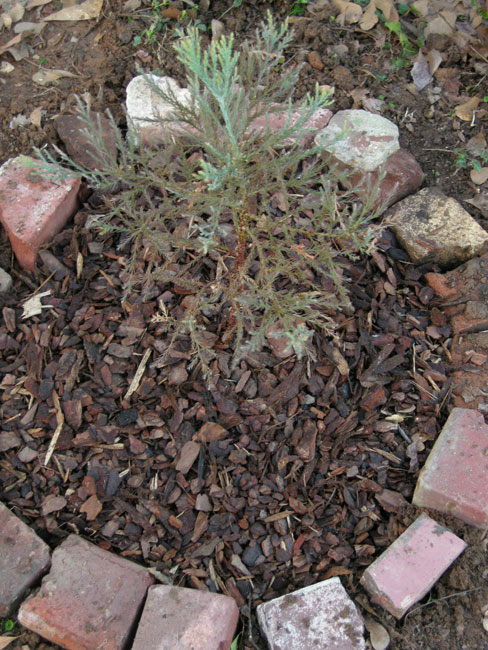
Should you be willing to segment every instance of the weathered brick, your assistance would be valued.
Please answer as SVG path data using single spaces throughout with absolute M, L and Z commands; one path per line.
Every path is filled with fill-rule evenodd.
M 27 525 L 18 518 L 4 505 L 0 502 L 0 618 L 8 616 L 13 610 L 27 591 L 48 569 L 50 562 L 50 549 Z
M 238 608 L 234 600 L 228 596 L 179 587 L 159 585 L 150 588 L 134 642 L 131 650 L 166 650 L 170 649 L 187 650 L 229 650 L 235 631 L 239 616 Z
M 122 650 L 126 648 L 149 586 L 153 583 L 153 579 L 145 569 L 125 559 L 105 551 L 74 535 L 70 535 L 53 553 L 50 573 L 43 580 L 39 592 L 26 600 L 21 606 L 18 618 L 22 625 L 68 650 L 92 650 L 97 647 L 106 650 Z
M 0 219 L 9 237 L 13 250 L 20 265 L 28 271 L 34 271 L 36 256 L 41 246 L 52 239 L 62 228 L 77 208 L 77 196 L 81 181 L 80 177 L 73 176 L 63 181 L 52 181 L 35 169 L 24 164 L 27 157 L 18 157 L 8 160 L 0 169 Z
M 267 640 L 270 650 L 310 650 L 314 648 L 327 648 L 327 650 L 364 650 L 366 646 L 364 640 L 364 624 L 354 604 L 351 600 L 337 576 L 301 589 L 258 606 L 257 611 L 258 619 L 261 629 Z
M 488 444 L 488 428 L 481 413 L 472 409 L 454 408 L 444 426 L 420 473 L 412 503 L 420 507 L 430 508 L 455 516 L 472 525 L 484 528 L 488 525 L 488 458 L 487 454 Z
M 380 557 L 367 568 L 360 582 L 372 597 L 372 601 L 382 606 L 397 618 L 401 618 L 411 606 L 420 600 L 430 589 L 451 564 L 466 547 L 465 542 L 423 513 Z

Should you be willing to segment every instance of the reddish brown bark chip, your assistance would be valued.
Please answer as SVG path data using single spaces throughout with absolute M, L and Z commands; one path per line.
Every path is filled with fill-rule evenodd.
M 25 601 L 19 611 L 19 620 L 22 625 L 69 650 L 91 650 L 102 647 L 106 650 L 121 650 L 125 649 L 148 588 L 155 581 L 145 569 L 125 559 L 103 550 L 72 534 L 53 553 L 51 571 L 44 579 L 39 592 Z

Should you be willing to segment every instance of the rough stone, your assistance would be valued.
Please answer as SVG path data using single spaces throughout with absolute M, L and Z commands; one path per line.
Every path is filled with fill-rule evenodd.
M 469 524 L 483 528 L 488 527 L 488 457 L 486 453 L 488 446 L 488 428 L 481 413 L 473 409 L 454 408 L 436 441 L 419 476 L 412 503 L 420 507 L 431 508 L 459 518 Z
M 92 650 L 97 647 L 106 650 L 125 650 L 149 586 L 153 583 L 153 579 L 145 569 L 123 558 L 105 551 L 74 535 L 70 535 L 53 553 L 50 573 L 43 580 L 40 590 L 21 605 L 18 617 L 21 624 L 52 642 L 60 645 L 67 650 Z
M 361 172 L 333 160 L 335 164 L 335 173 L 346 173 L 341 179 L 341 183 L 346 189 L 351 190 L 364 202 L 371 196 L 375 209 L 379 210 L 380 214 L 393 204 L 415 191 L 421 184 L 425 175 L 413 155 L 402 149 L 398 149 L 385 162 L 372 172 Z
M 430 261 L 435 262 L 445 268 L 460 264 L 481 253 L 488 247 L 488 235 L 455 199 L 449 198 L 436 188 L 427 188 L 401 201 L 392 208 L 389 222 L 400 243 L 407 252 L 413 262 L 420 264 Z
M 30 587 L 47 571 L 50 563 L 50 549 L 27 525 L 18 518 L 4 505 L 0 502 L 0 618 L 7 617 L 14 609 Z
M 337 112 L 325 128 L 319 132 L 315 138 L 315 144 L 344 164 L 364 172 L 372 172 L 385 163 L 391 155 L 399 149 L 399 132 L 397 126 L 390 121 L 383 117 L 363 110 L 351 109 Z
M 313 648 L 327 648 L 327 650 L 365 650 L 364 625 L 361 616 L 337 576 L 296 591 L 258 606 L 257 613 L 259 624 L 271 650 L 309 650 Z
M 233 598 L 219 594 L 172 586 L 159 585 L 150 588 L 134 642 L 131 650 L 166 650 L 170 649 L 187 650 L 228 650 L 232 643 L 239 616 L 239 611 Z
M 382 606 L 394 616 L 400 618 L 407 612 L 409 608 L 425 596 L 440 577 L 467 546 L 465 542 L 423 513 L 381 556 L 367 568 L 360 582 L 372 597 L 373 602 Z
M 278 131 L 284 127 L 289 118 L 291 126 L 295 125 L 301 116 L 301 110 L 292 110 L 290 115 L 288 115 L 287 107 L 274 104 L 270 108 L 270 112 L 254 119 L 248 128 L 246 133 L 265 133 L 268 129 L 270 133 Z M 317 132 L 325 127 L 329 122 L 333 114 L 330 110 L 323 108 L 314 111 L 308 120 L 304 123 L 303 128 L 307 130 L 306 134 L 298 141 L 299 146 L 304 147 L 308 147 L 312 144 Z M 282 147 L 288 147 L 297 143 L 297 138 L 285 138 L 280 145 Z M 278 112 L 273 112 L 273 107 Z
M 4 293 L 10 291 L 13 285 L 13 281 L 11 276 L 4 269 L 0 268 L 0 293 Z
M 81 181 L 81 177 L 73 176 L 63 181 L 56 181 L 51 180 L 34 168 L 26 166 L 25 161 L 33 160 L 24 156 L 8 160 L 0 169 L 0 219 L 8 234 L 13 250 L 20 265 L 28 271 L 34 271 L 36 256 L 41 246 L 52 239 L 62 228 L 77 208 L 77 196 Z
M 90 170 L 96 169 L 100 167 L 100 153 L 105 153 L 98 150 L 90 141 L 85 131 L 89 128 L 85 120 L 80 115 L 62 115 L 56 119 L 55 124 L 58 134 L 64 143 L 68 154 L 76 163 Z M 106 117 L 99 113 L 91 112 L 90 115 L 92 123 L 96 130 L 100 127 L 104 145 L 110 159 L 116 160 L 117 156 L 116 135 L 111 123 Z
M 143 145 L 155 145 L 167 142 L 171 136 L 184 136 L 188 131 L 189 126 L 176 121 L 170 121 L 174 114 L 174 107 L 162 98 L 152 84 L 161 89 L 163 93 L 173 93 L 177 100 L 184 105 L 190 105 L 191 99 L 191 94 L 189 90 L 180 87 L 177 81 L 170 77 L 165 76 L 161 77 L 153 74 L 135 76 L 126 88 L 126 106 L 128 116 L 136 135 Z

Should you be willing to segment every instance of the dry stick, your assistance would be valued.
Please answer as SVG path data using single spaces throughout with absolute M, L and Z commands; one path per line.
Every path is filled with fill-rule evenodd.
M 417 611 L 432 604 L 437 603 L 441 601 L 450 599 L 455 597 L 467 595 L 469 593 L 486 589 L 488 589 L 488 586 L 482 586 L 459 592 L 432 600 L 426 603 L 419 605 L 406 614 L 404 621 L 406 621 L 407 617 Z
M 56 411 L 56 416 L 57 426 L 49 445 L 44 462 L 44 466 L 47 466 L 50 460 L 55 448 L 58 439 L 62 430 L 64 422 L 64 415 L 60 406 L 59 398 L 55 390 L 53 390 L 53 400 Z
M 128 389 L 124 397 L 124 400 L 128 400 L 133 393 L 138 389 L 140 381 L 145 370 L 146 365 L 152 351 L 148 348 L 145 352 L 143 357 L 139 365 Z

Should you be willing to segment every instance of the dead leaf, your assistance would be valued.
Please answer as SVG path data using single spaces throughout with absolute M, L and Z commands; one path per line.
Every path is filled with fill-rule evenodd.
M 123 6 L 124 12 L 128 13 L 136 10 L 142 5 L 141 0 L 127 0 L 124 4 Z
M 371 0 L 367 7 L 360 22 L 360 26 L 364 31 L 368 31 L 374 27 L 377 23 L 379 19 L 376 13 L 376 5 L 375 0 Z
M 50 3 L 52 1 L 50 0 L 31 0 L 31 1 L 26 7 L 26 9 L 31 9 L 39 6 L 43 6 Z
M 333 0 L 334 4 L 339 10 L 339 14 L 336 19 L 339 24 L 343 26 L 345 24 L 351 24 L 359 22 L 362 16 L 363 12 L 361 7 L 352 2 L 348 2 L 345 0 Z
M 4 45 L 0 47 L 0 55 L 7 51 L 8 50 L 15 45 L 21 42 L 22 38 L 22 34 L 17 34 L 16 36 L 11 39 Z
M 393 0 L 376 0 L 375 5 L 376 3 L 376 8 L 380 10 L 384 14 L 386 22 L 395 22 L 399 21 L 399 16 L 394 5 Z
M 41 127 L 42 111 L 40 107 L 36 107 L 31 113 L 29 117 L 29 119 L 31 123 L 39 128 Z
M 431 75 L 434 75 L 437 70 L 442 62 L 443 58 L 442 54 L 436 49 L 431 49 L 428 53 L 426 57 L 429 65 L 429 71 Z
M 87 521 L 91 521 L 95 519 L 102 510 L 102 504 L 98 499 L 96 495 L 92 495 L 86 500 L 80 508 L 80 513 L 85 513 Z
M 45 22 L 38 23 L 28 22 L 20 22 L 15 25 L 14 30 L 15 34 L 20 34 L 24 38 L 40 34 L 46 25 Z
M 427 25 L 424 31 L 424 39 L 431 35 L 441 35 L 452 36 L 457 18 L 457 12 L 448 10 L 440 10 L 437 15 L 427 18 Z
M 429 65 L 428 61 L 420 50 L 411 71 L 411 75 L 415 85 L 418 90 L 421 91 L 431 83 L 433 79 L 429 69 Z
M 42 314 L 42 309 L 52 308 L 52 305 L 43 305 L 41 302 L 41 298 L 51 294 L 51 290 L 49 290 L 44 292 L 36 294 L 27 300 L 23 305 L 23 311 L 22 320 L 36 315 Z
M 470 178 L 476 185 L 480 185 L 484 183 L 488 180 L 488 167 L 485 167 L 479 170 L 472 169 L 470 172 Z
M 98 18 L 103 4 L 103 0 L 86 0 L 78 5 L 74 5 L 64 8 L 59 11 L 52 14 L 44 19 L 48 21 L 75 21 L 88 20 Z
M 367 616 L 364 619 L 364 624 L 370 635 L 370 639 L 373 650 L 385 650 L 389 647 L 390 643 L 390 637 L 386 629 L 379 623 L 371 617 Z
M 0 636 L 0 650 L 2 650 L 7 647 L 10 643 L 18 638 L 19 637 L 7 636 Z
M 224 33 L 224 29 L 225 29 L 224 25 L 221 21 L 214 19 L 212 19 L 211 24 L 212 42 L 216 42 L 220 40 L 221 37 Z
M 8 12 L 11 18 L 14 23 L 19 21 L 23 18 L 25 11 L 24 7 L 20 4 L 16 3 Z
M 74 74 L 67 71 L 54 69 L 41 69 L 32 76 L 32 80 L 36 83 L 40 85 L 45 86 L 63 77 L 68 77 L 73 78 L 78 76 Z
M 481 99 L 475 96 L 470 99 L 466 102 L 462 104 L 455 107 L 455 113 L 458 118 L 464 121 L 469 122 L 473 121 L 474 113 Z
M 476 195 L 473 199 L 466 200 L 465 202 L 470 204 L 477 208 L 480 211 L 484 218 L 488 218 L 488 195 L 485 193 L 481 193 Z
M 2 22 L 4 27 L 8 30 L 10 29 L 13 22 L 12 18 L 8 12 L 5 12 L 0 15 L 0 18 Z
M 465 149 L 474 156 L 478 157 L 484 154 L 487 148 L 487 142 L 483 132 L 480 131 L 479 133 L 469 139 L 465 146 Z

